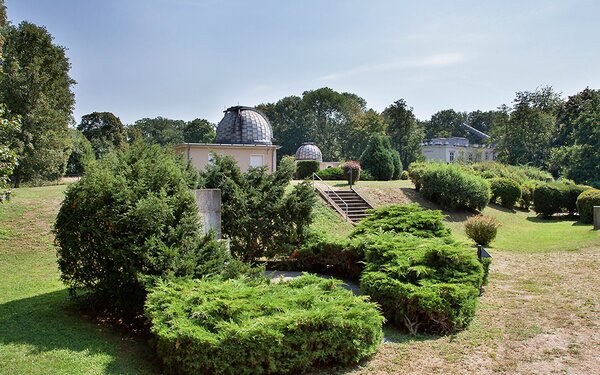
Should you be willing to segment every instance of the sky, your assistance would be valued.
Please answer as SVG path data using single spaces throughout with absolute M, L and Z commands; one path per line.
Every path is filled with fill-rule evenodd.
M 235 105 L 258 105 L 326 86 L 341 92 L 351 92 L 365 98 L 368 107 L 380 111 L 398 99 L 404 98 L 419 119 L 427 119 L 437 111 L 450 108 L 460 111 L 489 110 L 511 103 L 517 91 L 531 91 L 548 84 L 566 97 L 587 87 L 600 88 L 600 1 L 480 1 L 320 0 L 111 0 L 93 1 L 71 0 L 5 0 L 9 19 L 14 25 L 26 20 L 46 27 L 56 43 L 65 47 L 72 66 L 70 75 L 78 82 L 73 88 L 76 100 L 74 117 L 77 124 L 83 115 L 96 111 L 111 111 L 127 125 L 141 118 L 158 116 L 186 120 L 205 118 L 216 124 L 222 117 L 224 108 Z

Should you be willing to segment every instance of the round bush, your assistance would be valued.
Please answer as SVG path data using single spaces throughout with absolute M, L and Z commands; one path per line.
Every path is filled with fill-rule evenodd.
M 497 203 L 498 197 L 502 206 L 508 208 L 512 208 L 515 204 L 521 197 L 521 193 L 522 194 L 520 185 L 515 181 L 511 179 L 507 178 L 494 178 L 490 180 L 491 196 L 491 203 Z
M 347 162 L 343 163 L 341 167 L 343 171 L 344 178 L 350 185 L 350 183 L 354 183 L 359 180 L 361 171 L 361 166 L 359 162 L 355 161 L 345 161 Z M 350 181 L 350 177 L 352 177 L 352 181 Z
M 487 246 L 494 240 L 497 234 L 497 230 L 500 225 L 498 221 L 493 217 L 482 215 L 476 215 L 478 216 L 473 216 L 467 219 L 465 223 L 465 231 L 468 237 L 480 245 Z
M 341 287 L 341 282 L 331 279 L 324 279 L 311 275 L 306 275 L 287 282 L 273 283 L 250 283 L 240 279 L 223 282 L 191 280 L 160 284 L 150 293 L 146 305 L 146 313 L 151 323 L 151 331 L 156 335 L 158 355 L 164 363 L 168 372 L 182 374 L 204 374 L 307 373 L 316 366 L 331 365 L 352 365 L 375 353 L 383 337 L 382 328 L 383 318 L 379 313 L 376 305 L 367 301 L 366 297 L 358 297 Z
M 519 200 L 519 204 L 521 208 L 529 210 L 533 202 L 533 193 L 535 189 L 535 183 L 531 182 L 524 182 L 521 186 L 521 197 Z
M 157 145 L 149 146 L 139 144 L 122 152 L 107 155 L 97 162 L 86 167 L 84 175 L 78 182 L 69 186 L 55 223 L 55 228 L 58 262 L 61 280 L 74 292 L 81 290 L 91 292 L 99 302 L 122 311 L 127 314 L 141 313 L 145 296 L 144 278 L 148 276 L 160 276 L 166 274 L 201 276 L 213 272 L 218 272 L 227 259 L 226 250 L 217 242 L 201 236 L 195 199 L 190 189 L 195 188 L 198 176 L 196 170 L 188 169 L 183 161 Z M 208 265 L 214 260 L 213 268 Z
M 308 177 L 311 177 L 313 173 L 317 173 L 320 169 L 320 162 L 313 160 L 301 160 L 296 162 L 296 172 L 295 174 L 297 179 L 304 179 Z
M 425 170 L 426 169 L 428 164 L 427 163 L 419 162 L 414 162 L 409 165 L 408 173 L 411 180 L 415 186 L 415 188 L 418 192 L 421 188 L 422 180 L 422 175 Z
M 540 214 L 545 217 L 550 217 L 554 214 L 562 211 L 564 191 L 566 185 L 554 183 L 539 184 L 534 191 L 533 198 L 534 209 L 537 214 Z
M 400 175 L 400 179 L 403 180 L 407 180 L 409 179 L 409 175 L 408 171 L 404 170 L 406 171 L 402 171 L 402 173 Z
M 580 220 L 584 223 L 593 223 L 593 206 L 600 206 L 600 190 L 595 189 L 591 189 L 581 193 L 577 199 L 577 208 L 580 216 Z
M 377 135 L 373 135 L 370 139 L 360 158 L 360 162 L 363 169 L 367 170 L 373 176 L 375 180 L 387 181 L 392 179 L 395 170 L 394 163 L 394 158 L 391 147 L 383 136 Z

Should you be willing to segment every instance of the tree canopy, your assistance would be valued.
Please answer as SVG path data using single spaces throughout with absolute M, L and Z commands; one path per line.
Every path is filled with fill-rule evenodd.
M 120 149 L 126 145 L 127 141 L 125 128 L 120 119 L 110 112 L 93 112 L 93 113 L 82 116 L 81 122 L 77 128 L 88 140 L 91 143 L 96 159 L 108 153 L 114 149 Z

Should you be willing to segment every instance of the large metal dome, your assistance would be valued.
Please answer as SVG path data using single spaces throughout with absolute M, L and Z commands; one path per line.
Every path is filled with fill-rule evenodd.
M 295 156 L 296 160 L 314 160 L 322 163 L 322 152 L 314 143 L 310 142 L 305 142 L 300 146 L 296 152 Z
M 219 123 L 216 130 L 216 143 L 229 144 L 255 144 L 272 145 L 272 128 L 266 116 L 252 107 L 235 106 L 227 109 L 224 117 Z

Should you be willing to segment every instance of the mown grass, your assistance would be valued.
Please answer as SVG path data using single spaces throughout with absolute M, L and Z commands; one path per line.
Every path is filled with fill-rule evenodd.
M 51 229 L 65 186 L 61 185 L 36 188 L 22 188 L 13 190 L 13 199 L 0 207 L 0 374 L 152 374 L 159 372 L 145 339 L 132 336 L 116 329 L 95 322 L 81 315 L 70 301 L 66 290 L 59 279 Z

